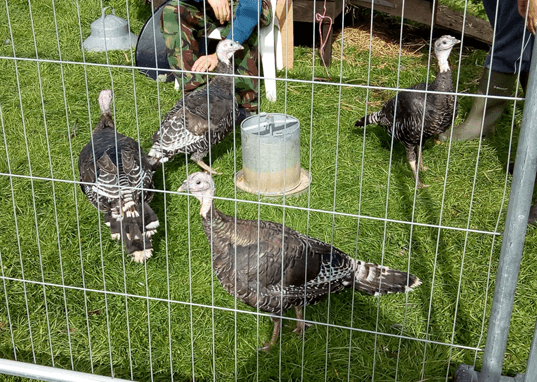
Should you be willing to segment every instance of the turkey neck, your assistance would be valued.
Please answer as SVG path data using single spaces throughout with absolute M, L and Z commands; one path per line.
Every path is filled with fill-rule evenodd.
M 231 64 L 227 64 L 222 61 L 219 60 L 217 65 L 216 72 L 220 73 L 231 74 L 233 73 L 232 66 Z M 229 78 L 231 79 L 233 77 L 223 76 L 219 76 L 222 78 Z
M 112 117 L 110 113 L 102 113 L 99 121 L 96 126 L 94 130 L 94 134 L 100 131 L 107 129 L 114 129 L 115 127 Z
M 210 243 L 211 241 L 211 237 L 213 238 L 212 242 L 215 244 L 224 242 L 226 243 L 230 243 L 234 246 L 241 241 L 237 234 L 235 232 L 235 218 L 234 218 L 223 213 L 214 207 L 211 200 L 209 207 L 204 216 L 202 212 L 202 223 L 207 237 Z M 238 220 L 236 224 L 240 224 Z
M 450 50 L 445 50 L 447 51 L 438 52 L 437 55 L 438 62 L 439 68 L 439 73 L 450 72 L 450 68 L 448 59 L 450 54 Z
M 452 78 L 452 72 L 450 70 L 438 73 L 435 79 L 432 84 L 429 84 L 429 90 L 451 92 L 454 90 Z M 443 94 L 445 95 L 440 95 L 440 99 L 447 95 Z M 432 95 L 429 95 L 430 98 Z
M 225 248 L 225 243 L 231 242 L 234 246 L 238 238 L 234 236 L 235 228 L 234 219 L 224 214 L 214 207 L 211 199 L 208 210 L 203 215 L 203 208 L 202 211 L 202 222 L 205 234 L 209 242 L 216 247 L 212 252 L 213 254 L 213 259 L 220 257 L 222 260 L 222 256 L 226 259 L 228 252 L 226 251 L 222 251 L 222 244 Z

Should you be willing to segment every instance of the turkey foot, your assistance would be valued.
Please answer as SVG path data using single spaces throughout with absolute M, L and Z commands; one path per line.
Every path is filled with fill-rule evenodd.
M 423 184 L 419 178 L 419 171 L 418 167 L 422 167 L 423 166 L 421 162 L 421 155 L 420 158 L 420 163 L 417 163 L 416 153 L 414 147 L 406 148 L 407 158 L 413 173 L 415 179 L 417 183 L 417 188 L 421 189 L 429 186 L 424 184 Z
M 201 160 L 194 161 L 202 168 L 209 173 L 213 175 L 222 175 L 222 173 L 217 172 L 216 169 L 213 169 L 206 164 Z
M 305 323 L 303 319 L 301 307 L 299 306 L 295 306 L 295 308 L 296 316 L 298 320 L 296 324 L 296 326 L 293 332 L 301 336 L 302 336 L 304 331 L 306 328 L 311 326 L 311 324 L 307 323 Z
M 280 330 L 281 324 L 281 319 L 277 317 L 271 317 L 274 323 L 273 334 L 271 339 L 270 342 L 264 344 L 264 346 L 258 349 L 263 351 L 268 352 L 270 349 L 276 342 L 278 338 Z
M 418 180 L 418 189 L 421 189 L 429 187 L 429 185 L 421 183 L 422 182 Z
M 427 171 L 429 168 L 423 165 L 423 157 L 421 147 L 419 147 L 419 167 L 420 171 Z

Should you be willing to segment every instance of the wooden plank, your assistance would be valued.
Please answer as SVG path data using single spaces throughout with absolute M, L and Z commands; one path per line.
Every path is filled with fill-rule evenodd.
M 433 14 L 433 2 L 426 0 L 350 0 L 351 4 L 372 9 L 389 14 L 389 15 L 397 17 L 403 17 L 404 19 L 408 19 L 428 25 L 431 25 Z
M 276 16 L 279 20 L 282 43 L 283 57 L 283 66 L 289 69 L 293 68 L 294 55 L 293 54 L 294 42 L 293 33 L 293 19 L 294 15 L 293 10 L 293 0 L 277 0 Z
M 489 22 L 470 15 L 466 15 L 466 19 L 464 31 L 465 37 L 470 37 L 481 42 L 488 44 L 492 44 L 493 34 L 493 30 Z M 440 4 L 438 12 L 436 24 L 442 27 L 456 32 L 460 35 L 462 32 L 463 18 L 464 14 L 453 10 Z
M 404 0 L 404 15 L 402 15 L 403 8 L 403 0 L 350 0 L 350 4 L 368 8 L 372 8 L 373 1 L 373 9 L 379 11 L 386 13 L 392 16 L 400 17 L 422 23 L 426 25 L 431 25 L 432 13 L 432 2 L 424 0 Z M 453 10 L 444 5 L 439 5 L 435 14 L 435 18 L 434 25 L 457 33 L 460 36 L 462 32 L 464 14 L 458 11 Z M 493 31 L 489 22 L 471 15 L 466 15 L 465 27 L 464 32 L 466 37 L 469 37 L 483 43 L 492 44 Z

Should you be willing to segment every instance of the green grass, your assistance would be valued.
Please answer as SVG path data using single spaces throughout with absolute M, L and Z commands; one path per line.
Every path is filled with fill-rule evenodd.
M 390 295 L 377 299 L 347 291 L 306 309 L 306 318 L 320 323 L 308 329 L 303 340 L 284 328 L 280 347 L 267 354 L 255 352 L 271 335 L 272 321 L 230 297 L 214 278 L 210 265 L 210 249 L 201 226 L 197 200 L 169 193 L 157 193 L 152 204 L 162 224 L 154 238 L 155 254 L 144 266 L 131 262 L 120 243 L 111 240 L 100 215 L 85 198 L 78 186 L 77 158 L 99 117 L 97 98 L 100 89 L 113 88 L 117 130 L 138 140 L 147 152 L 160 119 L 179 98 L 172 84 L 158 84 L 130 68 L 123 52 L 84 55 L 88 63 L 127 65 L 121 68 L 49 62 L 60 58 L 51 1 L 31 2 L 37 49 L 35 49 L 27 1 L 8 2 L 13 37 L 7 25 L 5 2 L 0 4 L 0 41 L 13 40 L 16 57 L 39 57 L 43 62 L 0 59 L 0 98 L 2 135 L 0 161 L 0 175 L 0 252 L 2 284 L 0 288 L 0 357 L 76 370 L 144 381 L 195 380 L 371 380 L 394 380 L 405 381 L 422 380 L 441 381 L 461 363 L 474 364 L 475 352 L 445 345 L 483 347 L 488 320 L 482 316 L 489 313 L 502 237 L 450 229 L 437 230 L 434 225 L 486 231 L 502 230 L 506 207 L 501 198 L 510 187 L 504 171 L 508 160 L 511 119 L 515 112 L 515 143 L 523 105 L 511 106 L 497 125 L 497 134 L 480 145 L 476 141 L 446 145 L 427 144 L 423 159 L 430 170 L 421 176 L 430 187 L 414 193 L 414 181 L 401 144 L 396 142 L 390 155 L 390 140 L 380 127 L 354 128 L 354 122 L 365 113 L 366 93 L 367 73 L 371 70 L 371 86 L 395 87 L 397 83 L 398 57 L 373 56 L 371 69 L 367 66 L 369 51 L 351 46 L 345 48 L 346 61 L 335 60 L 330 68 L 331 81 L 345 86 L 322 83 L 278 82 L 278 100 L 274 105 L 262 100 L 262 111 L 290 113 L 301 121 L 301 165 L 312 173 L 311 192 L 284 199 L 261 199 L 269 205 L 254 204 L 258 197 L 235 190 L 232 173 L 242 167 L 239 129 L 213 150 L 211 160 L 224 175 L 215 178 L 218 197 L 238 199 L 215 201 L 220 210 L 244 218 L 272 220 L 331 243 L 355 257 L 409 271 L 423 279 L 423 285 L 409 295 Z M 537 284 L 535 261 L 537 242 L 534 228 L 529 228 L 527 237 L 503 374 L 524 372 L 537 310 L 534 297 Z M 100 16 L 98 0 L 80 2 L 81 38 L 75 1 L 54 1 L 62 59 L 75 63 L 84 61 L 79 42 L 89 34 L 89 23 Z M 457 49 L 450 58 L 454 69 L 462 59 L 459 92 L 474 92 L 486 52 L 465 48 L 461 58 Z M 173 192 L 196 166 L 179 156 L 155 174 L 156 188 Z M 428 47 L 401 59 L 399 86 L 406 87 L 426 78 Z M 311 48 L 295 47 L 295 68 L 281 78 L 312 80 Z M 129 2 L 130 29 L 138 33 L 150 9 L 138 0 Z M 369 93 L 368 110 L 377 110 L 394 92 L 373 89 Z M 471 106 L 471 97 L 461 97 L 457 123 L 464 120 Z M 104 2 L 114 7 L 118 16 L 126 17 L 124 0 Z M 0 56 L 13 57 L 10 42 L 0 45 Z M 327 77 L 317 60 L 315 76 Z M 442 343 L 423 345 L 425 339 Z M 479 369 L 482 353 L 477 354 L 476 363 Z M 412 228 L 408 221 L 424 224 Z M 385 216 L 397 222 L 383 222 Z M 327 329 L 323 323 L 338 325 Z
M 470 15 L 486 20 L 488 20 L 482 1 L 476 0 L 443 0 L 439 2 L 439 4 L 447 6 L 451 8 L 460 12 L 465 12 Z

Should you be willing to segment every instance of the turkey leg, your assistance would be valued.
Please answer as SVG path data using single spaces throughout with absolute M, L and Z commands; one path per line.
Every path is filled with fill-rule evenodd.
M 407 147 L 406 150 L 406 154 L 413 173 L 418 185 L 418 188 L 421 188 L 428 187 L 428 185 L 425 185 L 420 181 L 419 176 L 419 172 L 417 160 L 415 147 L 411 147 L 411 148 Z
M 203 162 L 203 160 L 194 160 L 194 162 L 200 166 L 203 169 L 209 173 L 213 175 L 221 175 L 222 173 L 217 172 L 215 168 L 213 171 L 213 169 Z
M 305 323 L 303 319 L 302 310 L 300 306 L 295 306 L 295 308 L 296 316 L 298 320 L 296 326 L 296 328 L 292 331 L 295 333 L 302 336 L 304 331 L 307 327 L 311 326 L 311 324 L 309 324 Z
M 271 317 L 274 323 L 273 334 L 271 339 L 269 343 L 265 343 L 265 345 L 261 348 L 258 350 L 262 350 L 268 352 L 270 349 L 276 342 L 278 338 L 281 326 L 281 318 L 277 317 Z
M 420 145 L 418 149 L 419 163 L 419 170 L 422 171 L 427 171 L 428 169 L 428 167 L 425 167 L 423 164 L 423 159 L 422 148 Z

